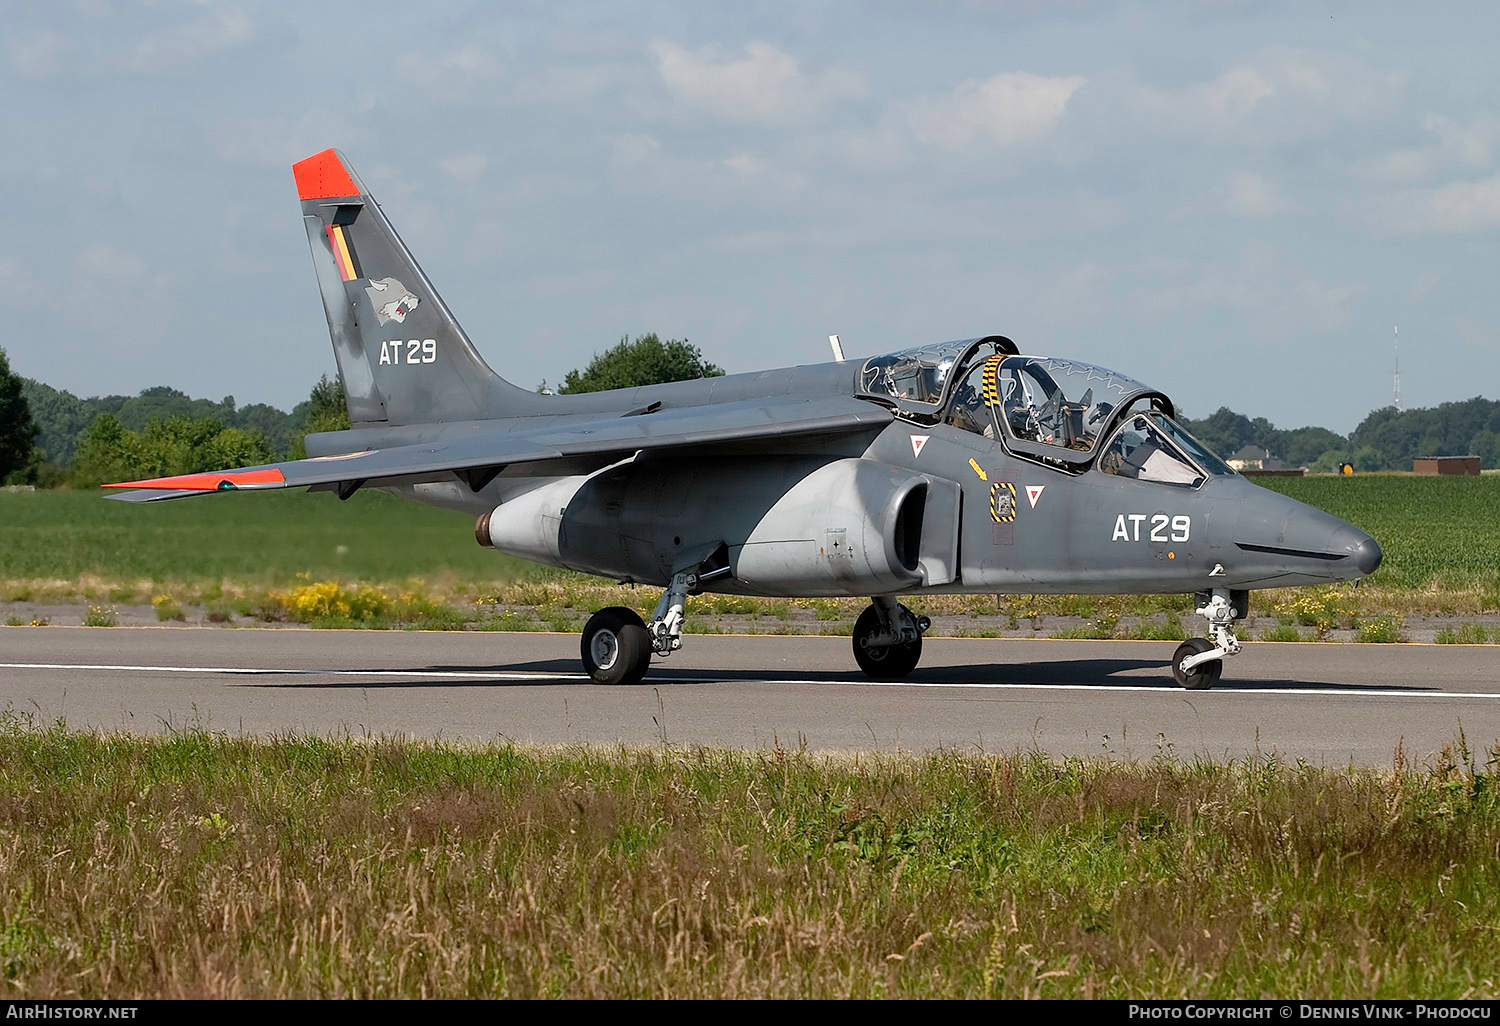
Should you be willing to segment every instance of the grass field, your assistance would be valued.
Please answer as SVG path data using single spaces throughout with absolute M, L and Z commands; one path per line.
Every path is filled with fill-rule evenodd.
M 1500 601 L 1500 476 L 1438 478 L 1403 475 L 1370 475 L 1350 477 L 1261 478 L 1255 482 L 1341 517 L 1372 534 L 1381 543 L 1385 556 L 1382 566 L 1367 582 L 1372 587 L 1394 590 L 1459 592 L 1474 589 L 1488 590 Z
M 591 610 L 617 603 L 649 611 L 655 592 L 523 563 L 477 546 L 467 517 L 364 491 L 343 505 L 327 493 L 219 496 L 142 507 L 105 501 L 97 492 L 0 493 L 0 602 L 152 603 L 165 618 L 187 606 L 219 619 L 235 615 L 336 625 L 532 628 L 539 624 L 575 631 Z M 1257 593 L 1257 615 L 1276 616 L 1276 638 L 1325 637 L 1338 628 L 1351 635 L 1383 616 L 1394 623 L 1389 639 L 1399 636 L 1399 617 L 1412 613 L 1471 616 L 1500 611 L 1500 477 L 1449 478 L 1373 475 L 1348 478 L 1261 479 L 1261 483 L 1349 520 L 1376 535 L 1387 555 L 1379 572 L 1355 587 Z M 1066 596 L 1008 596 L 997 611 L 994 596 L 930 596 L 916 602 L 949 633 L 993 633 L 1047 616 L 1075 618 L 1067 636 L 1184 637 L 1181 619 L 1191 611 L 1187 596 L 1152 596 L 1122 599 Z M 690 630 L 724 629 L 848 633 L 864 599 L 781 601 L 704 595 L 690 603 Z
M 4 997 L 881 997 L 1494 997 L 1500 989 L 1500 804 L 1490 774 L 1496 753 L 1445 752 L 1433 766 L 1380 772 L 1310 768 L 1263 756 L 1234 764 L 1182 763 L 1165 751 L 1145 763 L 963 754 L 826 756 L 685 749 L 467 747 L 389 740 L 243 739 L 193 732 L 150 738 L 38 729 L 10 715 L 0 720 L 0 983 Z
M 361 492 L 341 504 L 332 494 L 292 492 L 257 495 L 219 495 L 142 506 L 103 500 L 103 492 L 39 491 L 0 494 L 0 576 L 8 581 L 49 579 L 75 581 L 88 575 L 112 582 L 150 581 L 155 586 L 209 582 L 226 578 L 264 587 L 285 586 L 298 574 L 395 583 L 413 577 L 475 581 L 516 578 L 535 568 L 476 545 L 470 518 L 373 492 Z

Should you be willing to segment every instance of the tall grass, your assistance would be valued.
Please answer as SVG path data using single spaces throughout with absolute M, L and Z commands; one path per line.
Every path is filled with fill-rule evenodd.
M 1390 772 L 1314 768 L 1265 756 L 1221 765 L 1159 757 L 1142 763 L 967 754 L 822 756 L 781 749 L 749 754 L 701 749 L 471 747 L 384 739 L 239 739 L 193 731 L 155 738 L 42 729 L 10 716 L 0 726 L 0 989 L 5 997 L 298 996 L 512 997 L 939 996 L 1494 996 L 1500 963 L 1492 932 L 1500 912 L 1500 813 L 1488 764 L 1458 748 L 1421 770 L 1398 758 Z

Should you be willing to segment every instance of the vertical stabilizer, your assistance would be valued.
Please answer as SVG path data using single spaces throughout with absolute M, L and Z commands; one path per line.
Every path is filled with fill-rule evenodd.
M 330 148 L 293 165 L 312 256 L 350 416 L 354 423 L 408 424 L 481 419 L 519 414 L 536 402 L 536 396 L 501 379 L 481 357 L 341 152 Z

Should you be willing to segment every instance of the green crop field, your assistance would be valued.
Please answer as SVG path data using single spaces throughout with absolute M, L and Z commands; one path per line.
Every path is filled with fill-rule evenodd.
M 1459 590 L 1481 586 L 1500 593 L 1500 476 L 1460 477 L 1419 477 L 1404 475 L 1371 475 L 1350 477 L 1260 478 L 1257 483 L 1332 513 L 1366 530 L 1379 541 L 1386 555 L 1382 567 L 1369 580 L 1370 586 L 1417 590 Z
M 413 577 L 453 576 L 465 580 L 487 580 L 524 574 L 528 565 L 477 546 L 469 518 L 374 492 L 360 492 L 343 504 L 331 494 L 298 492 L 257 495 L 220 495 L 140 505 L 104 500 L 104 492 L 40 491 L 0 494 L 0 579 L 76 579 L 86 574 L 117 582 L 145 579 L 158 585 L 228 578 L 269 586 L 291 582 L 296 575 L 393 582 Z
M 0 990 L 5 999 L 232 997 L 879 997 L 1492 998 L 1499 994 L 1500 804 L 1490 771 L 1499 752 L 1465 752 L 1461 739 L 1431 765 L 1383 772 L 1290 765 L 1265 755 L 1233 763 L 1181 762 L 1169 750 L 1141 763 L 962 753 L 839 756 L 690 749 L 470 747 L 389 739 L 235 738 L 192 731 L 152 738 L 41 728 L 7 715 L 0 723 Z

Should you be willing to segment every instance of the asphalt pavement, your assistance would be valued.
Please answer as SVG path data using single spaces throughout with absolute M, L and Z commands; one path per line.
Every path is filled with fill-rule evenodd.
M 854 667 L 848 638 L 689 635 L 682 651 L 656 663 L 644 683 L 630 687 L 593 686 L 581 673 L 577 636 L 553 634 L 159 628 L 0 628 L 0 706 L 47 724 L 63 717 L 71 726 L 148 732 L 196 727 L 238 734 L 313 733 L 564 743 L 695 744 L 744 748 L 799 747 L 823 750 L 921 751 L 947 747 L 1002 752 L 1040 750 L 1049 754 L 1237 758 L 1260 751 L 1323 765 L 1390 765 L 1398 743 L 1409 756 L 1429 757 L 1462 731 L 1480 754 L 1500 737 L 1500 646 L 1464 646 L 1247 643 L 1211 692 L 1187 692 L 1173 684 L 1167 667 L 1173 643 L 1004 639 L 927 639 L 921 667 L 906 683 L 868 682 Z

